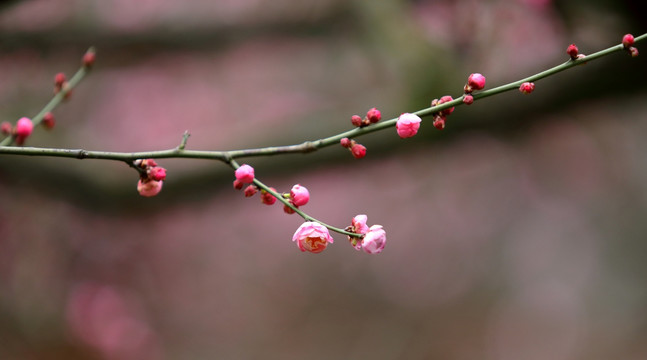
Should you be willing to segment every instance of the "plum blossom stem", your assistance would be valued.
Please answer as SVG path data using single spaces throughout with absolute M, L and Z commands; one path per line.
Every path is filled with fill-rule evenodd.
M 260 188 L 269 193 L 286 206 L 290 207 L 295 213 L 302 217 L 305 221 L 309 221 L 316 222 L 322 225 L 330 230 L 341 234 L 359 238 L 361 238 L 365 235 L 349 232 L 344 230 L 340 228 L 335 227 L 325 223 L 309 215 L 302 211 L 292 204 L 280 194 L 259 180 L 255 176 L 253 183 Z M 239 168 L 240 166 L 235 160 L 231 159 L 228 162 L 231 167 L 235 170 Z
M 328 137 L 311 141 L 306 141 L 300 144 L 225 151 L 202 151 L 185 149 L 189 134 L 187 130 L 183 135 L 180 145 L 173 149 L 143 152 L 118 152 L 92 151 L 80 149 L 70 149 L 31 147 L 15 147 L 9 146 L 15 141 L 14 137 L 10 136 L 0 142 L 0 154 L 12 155 L 64 157 L 82 159 L 96 159 L 122 161 L 133 167 L 133 161 L 138 159 L 155 158 L 188 158 L 218 160 L 227 163 L 235 169 L 241 166 L 233 159 L 249 157 L 277 155 L 291 153 L 307 153 L 326 147 L 339 144 L 340 140 L 344 138 L 354 138 L 395 126 L 399 118 L 388 120 L 362 127 L 357 128 Z M 571 59 L 561 64 L 549 69 L 519 80 L 487 90 L 481 91 L 472 95 L 474 101 L 508 91 L 518 89 L 523 82 L 533 82 L 555 74 L 586 62 L 592 61 L 615 52 L 621 51 L 625 48 L 623 44 L 619 44 L 585 56 L 581 58 Z M 35 125 L 39 125 L 45 114 L 53 110 L 64 100 L 66 95 L 81 81 L 90 68 L 82 66 L 69 81 L 67 86 L 55 95 L 32 120 Z M 272 195 L 307 221 L 314 221 L 337 233 L 362 238 L 361 234 L 352 233 L 326 224 L 310 216 L 297 208 L 279 194 L 257 179 L 254 179 L 254 184 Z M 426 117 L 445 109 L 463 105 L 463 95 L 453 100 L 413 112 L 419 117 Z M 647 33 L 634 38 L 636 43 L 647 38 Z
M 12 143 L 13 139 L 9 137 L 0 142 L 0 154 L 36 156 L 72 157 L 81 159 L 88 158 L 97 159 L 130 161 L 141 158 L 186 158 L 213 159 L 227 162 L 231 159 L 250 157 L 278 155 L 292 153 L 309 153 L 328 146 L 337 145 L 342 138 L 354 138 L 395 126 L 398 117 L 367 126 L 357 128 L 328 137 L 298 144 L 226 151 L 192 151 L 184 149 L 188 135 L 186 132 L 179 147 L 173 149 L 157 151 L 128 153 L 93 151 L 74 149 L 62 149 L 27 147 L 17 148 L 5 147 Z M 518 89 L 523 82 L 534 82 L 584 63 L 589 62 L 624 49 L 621 43 L 605 49 L 588 55 L 581 59 L 569 60 L 552 68 L 513 82 L 473 94 L 474 101 L 505 92 Z M 463 95 L 451 101 L 419 110 L 412 113 L 421 117 L 426 117 L 445 109 L 463 105 Z M 62 90 L 33 118 L 34 126 L 41 122 L 44 114 L 53 109 L 63 100 L 65 94 Z M 69 81 L 71 90 L 83 77 L 88 71 L 82 67 Z M 634 38 L 636 43 L 647 39 L 647 33 Z

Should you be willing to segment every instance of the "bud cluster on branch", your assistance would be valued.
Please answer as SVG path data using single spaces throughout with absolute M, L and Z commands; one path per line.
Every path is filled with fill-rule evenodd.
M 22 146 L 40 123 L 48 129 L 54 128 L 55 120 L 52 111 L 65 100 L 69 100 L 73 90 L 95 64 L 96 54 L 92 47 L 83 55 L 80 68 L 69 81 L 63 72 L 54 75 L 54 98 L 33 118 L 22 117 L 13 125 L 7 121 L 0 123 L 0 132 L 6 136 L 0 143 L 0 154 L 12 155 L 68 157 L 82 159 L 86 158 L 122 161 L 138 172 L 137 190 L 141 196 L 149 197 L 158 195 L 161 191 L 167 170 L 156 163 L 157 158 L 187 158 L 206 159 L 222 161 L 232 167 L 234 174 L 233 188 L 243 191 L 244 197 L 252 197 L 258 193 L 262 204 L 273 205 L 278 201 L 283 204 L 283 211 L 288 214 L 297 214 L 305 220 L 291 238 L 302 252 L 320 253 L 335 241 L 329 231 L 346 235 L 352 247 L 369 254 L 379 254 L 385 247 L 386 233 L 381 225 L 367 226 L 367 215 L 361 214 L 353 217 L 349 226 L 342 228 L 331 226 L 305 213 L 301 208 L 310 202 L 310 193 L 306 187 L 298 183 L 287 192 L 281 193 L 260 181 L 251 165 L 247 164 L 239 165 L 235 159 L 292 153 L 306 153 L 337 144 L 349 150 L 354 158 L 361 159 L 367 155 L 367 148 L 356 141 L 357 137 L 394 126 L 398 136 L 403 139 L 414 137 L 419 131 L 424 117 L 432 116 L 432 126 L 440 130 L 445 128 L 447 119 L 459 105 L 470 105 L 483 98 L 516 89 L 525 94 L 531 94 L 535 89 L 535 82 L 580 64 L 623 50 L 635 58 L 638 54 L 635 43 L 645 39 L 647 34 L 636 37 L 626 33 L 619 44 L 589 55 L 582 54 L 574 43 L 567 47 L 568 61 L 552 68 L 520 80 L 486 90 L 486 77 L 480 73 L 472 73 L 468 77 L 461 96 L 455 99 L 449 94 L 432 100 L 430 107 L 418 111 L 401 113 L 398 117 L 382 121 L 382 113 L 376 108 L 369 109 L 364 117 L 357 115 L 351 116 L 352 130 L 316 140 L 293 145 L 226 151 L 198 151 L 185 149 L 189 133 L 184 134 L 180 144 L 176 148 L 157 151 L 128 153 L 30 147 L 14 147 L 13 144 Z

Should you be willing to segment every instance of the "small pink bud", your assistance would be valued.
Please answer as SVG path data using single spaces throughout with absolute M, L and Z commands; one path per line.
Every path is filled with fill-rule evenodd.
M 446 118 L 443 116 L 436 116 L 434 117 L 433 126 L 439 130 L 443 130 L 445 127 L 446 123 Z
M 361 241 L 361 246 L 363 250 L 367 253 L 372 254 L 378 254 L 384 249 L 386 241 L 386 235 L 385 231 L 381 225 L 374 225 L 369 228 L 369 230 L 364 236 Z
M 96 59 L 96 54 L 93 50 L 89 50 L 83 55 L 82 60 L 82 65 L 87 68 L 91 68 L 94 64 Z
M 250 197 L 257 193 L 257 187 L 254 185 L 250 185 L 245 188 L 244 193 L 245 197 Z
M 244 183 L 252 183 L 254 179 L 254 169 L 250 165 L 244 164 L 239 167 L 239 168 L 235 170 L 235 178 Z
M 267 205 L 273 205 L 277 200 L 273 195 L 263 189 L 262 188 L 260 198 L 261 196 L 261 202 Z M 273 191 L 276 191 L 273 187 L 269 188 Z
M 320 253 L 327 247 L 328 243 L 333 243 L 334 241 L 330 235 L 328 229 L 322 225 L 316 222 L 304 222 L 296 231 L 294 235 L 292 241 L 296 242 L 300 250 L 304 252 L 307 251 L 314 253 Z
M 570 44 L 567 48 L 566 52 L 571 58 L 571 59 L 575 60 L 576 59 L 579 52 L 579 51 L 578 47 L 574 44 Z
M 60 72 L 55 75 L 55 77 L 54 82 L 56 87 L 60 89 L 63 85 L 63 84 L 66 80 L 66 77 L 64 73 Z
M 296 183 L 292 188 L 290 192 L 290 197 L 292 201 L 293 205 L 299 207 L 307 204 L 310 198 L 309 192 L 307 188 Z
M 630 47 L 629 50 L 630 55 L 633 57 L 637 57 L 639 54 L 639 52 L 637 48 L 635 47 Z
M 153 167 L 148 170 L 148 172 L 149 178 L 156 181 L 160 181 L 165 180 L 166 176 L 166 169 L 162 167 Z
M 452 101 L 453 99 L 451 96 L 447 95 L 440 98 L 437 103 L 438 105 Z M 455 107 L 450 107 L 452 108 L 445 109 L 441 111 L 441 114 L 446 116 L 451 114 L 455 109 Z
M 625 48 L 631 47 L 634 43 L 634 36 L 631 34 L 625 34 L 622 39 L 622 43 Z
M 340 141 L 341 146 L 347 148 L 349 148 L 351 145 L 351 140 L 348 138 L 342 138 Z
M 140 179 L 137 185 L 137 189 L 140 195 L 146 197 L 151 197 L 157 195 L 161 191 L 163 183 L 162 181 L 157 181 L 153 180 L 143 181 Z
M 486 81 L 486 77 L 479 73 L 472 73 L 468 78 L 468 85 L 472 90 L 481 90 L 485 87 Z
M 401 138 L 408 138 L 416 135 L 420 127 L 421 119 L 420 117 L 414 114 L 408 113 L 401 114 L 396 123 L 396 130 L 398 134 Z
M 286 214 L 290 214 L 290 215 L 295 213 L 294 209 L 293 209 L 287 205 L 284 204 L 283 209 L 283 210 Z
M 43 117 L 42 121 L 44 126 L 48 129 L 52 129 L 55 125 L 55 120 L 54 116 L 51 112 L 47 112 Z
M 241 190 L 243 187 L 244 185 L 245 184 L 237 179 L 236 178 L 233 182 L 233 185 L 234 189 L 239 190 Z
M 358 159 L 365 157 L 366 153 L 366 147 L 360 144 L 354 144 L 350 149 L 353 156 Z
M 529 94 L 533 92 L 535 87 L 535 84 L 531 82 L 525 82 L 520 85 L 519 91 L 524 94 Z
M 468 94 L 467 94 L 463 96 L 463 103 L 467 105 L 471 105 L 472 104 L 474 100 L 472 95 Z
M 10 135 L 13 129 L 13 128 L 10 122 L 6 121 L 4 121 L 0 126 L 0 132 L 5 135 Z
M 16 136 L 25 139 L 32 133 L 33 129 L 33 125 L 32 121 L 28 118 L 27 117 L 23 117 L 18 120 L 16 125 L 15 132 Z
M 381 119 L 381 112 L 375 108 L 371 108 L 367 113 L 367 119 L 368 119 L 370 123 L 376 123 L 380 121 Z
M 351 118 L 351 122 L 354 126 L 359 127 L 360 127 L 363 125 L 363 121 L 361 117 L 357 115 L 353 115 Z

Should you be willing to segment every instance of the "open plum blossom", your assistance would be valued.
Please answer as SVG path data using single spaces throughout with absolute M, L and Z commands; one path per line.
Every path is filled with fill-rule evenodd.
M 376 254 L 381 252 L 384 248 L 386 240 L 386 236 L 385 231 L 381 225 L 372 225 L 369 230 L 362 239 L 361 244 L 362 249 L 367 253 L 372 254 Z
M 356 237 L 349 236 L 349 240 L 352 246 L 357 250 L 364 250 L 364 252 L 371 254 L 376 254 L 381 252 L 384 248 L 386 241 L 386 234 L 381 225 L 373 225 L 370 227 L 367 226 L 367 216 L 363 214 L 353 217 L 351 226 L 346 229 L 347 230 L 355 233 L 364 235 L 361 240 Z
M 328 243 L 333 243 L 334 241 L 326 227 L 316 222 L 304 222 L 296 231 L 292 240 L 296 242 L 300 250 L 304 252 L 307 251 L 314 253 L 320 253 L 327 247 Z
M 401 114 L 396 123 L 396 128 L 398 135 L 402 138 L 408 138 L 416 135 L 420 127 L 421 118 L 415 114 L 407 113 Z

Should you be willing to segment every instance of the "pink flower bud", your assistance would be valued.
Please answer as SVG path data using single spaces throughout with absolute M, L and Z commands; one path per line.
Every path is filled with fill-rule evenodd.
M 472 95 L 468 94 L 467 94 L 463 96 L 463 103 L 467 105 L 471 105 L 472 104 L 474 100 Z
M 445 124 L 446 118 L 443 116 L 438 115 L 440 116 L 434 116 L 433 126 L 439 130 L 443 130 L 445 128 L 446 122 Z
M 375 108 L 371 108 L 367 113 L 367 119 L 368 119 L 370 123 L 376 123 L 380 121 L 381 119 L 381 112 Z
M 250 185 L 245 188 L 244 193 L 245 197 L 250 197 L 257 193 L 257 187 L 254 185 Z
M 351 145 L 351 140 L 348 138 L 342 138 L 340 141 L 341 146 L 347 148 L 349 148 Z
M 374 225 L 369 228 L 369 230 L 364 236 L 361 241 L 361 246 L 363 250 L 367 253 L 372 254 L 378 254 L 384 249 L 386 241 L 386 234 L 381 225 Z
M 369 228 L 366 224 L 367 220 L 367 215 L 363 214 L 359 214 L 361 215 L 357 215 L 353 218 L 351 223 L 352 227 L 352 232 L 359 234 L 365 234 L 368 232 Z
M 241 190 L 243 187 L 244 185 L 245 184 L 237 179 L 236 178 L 233 182 L 233 185 L 234 189 L 239 190 Z
M 278 200 L 273 195 L 263 189 L 262 188 L 260 198 L 261 196 L 261 202 L 267 205 L 272 205 Z M 276 191 L 273 187 L 269 188 L 273 191 Z
M 637 48 L 635 47 L 631 47 L 628 49 L 631 56 L 633 57 L 637 57 L 639 54 L 639 52 Z
M 396 130 L 398 134 L 401 138 L 408 138 L 416 135 L 420 127 L 421 118 L 414 114 L 408 113 L 401 114 L 396 123 Z
M 302 206 L 307 204 L 310 198 L 309 192 L 307 188 L 296 183 L 292 188 L 290 192 L 290 197 L 293 204 L 298 207 Z
M 89 50 L 83 55 L 82 60 L 82 65 L 87 68 L 89 68 L 93 66 L 95 62 L 96 58 L 96 54 L 93 50 Z
M 441 97 L 439 101 L 438 99 L 437 105 L 438 105 L 452 101 L 453 99 L 451 96 L 448 95 Z M 450 107 L 452 108 L 445 109 L 441 111 L 441 114 L 447 116 L 451 114 L 455 109 L 455 107 Z
M 316 222 L 304 222 L 296 231 L 292 240 L 296 242 L 300 250 L 304 252 L 307 251 L 314 253 L 320 253 L 327 247 L 328 243 L 333 243 L 334 241 L 330 235 L 328 229 L 322 225 Z
M 153 180 L 143 181 L 140 179 L 137 185 L 137 190 L 141 196 L 147 197 L 151 197 L 156 195 L 162 190 L 163 181 L 157 181 Z
M 23 117 L 18 120 L 18 121 L 15 128 L 15 132 L 16 136 L 24 139 L 26 138 L 32 133 L 33 129 L 33 125 L 32 121 L 28 118 L 27 117 Z
M 51 112 L 47 112 L 43 117 L 42 122 L 44 126 L 48 129 L 52 129 L 55 125 L 55 119 L 52 113 Z
M 66 81 L 66 77 L 64 73 L 60 72 L 55 75 L 54 84 L 55 82 L 55 87 L 59 89 L 64 85 L 62 84 Z
M 366 156 L 366 147 L 360 144 L 354 144 L 350 149 L 353 156 L 358 159 L 362 158 Z
M 524 94 L 529 94 L 533 92 L 535 87 L 535 84 L 531 82 L 525 82 L 520 85 L 519 91 Z
M 162 167 L 153 167 L 148 170 L 148 172 L 149 178 L 156 181 L 160 181 L 165 180 L 166 176 L 166 169 Z
M 622 39 L 622 43 L 625 48 L 631 47 L 634 43 L 634 36 L 631 34 L 625 34 Z
M 254 170 L 250 165 L 244 164 L 239 167 L 239 168 L 235 170 L 235 175 L 236 179 L 244 183 L 252 183 L 254 179 Z
M 486 79 L 482 74 L 478 73 L 472 73 L 468 78 L 468 85 L 471 89 L 472 91 L 475 90 L 481 90 L 485 87 L 486 81 Z
M 290 215 L 295 213 L 294 209 L 293 209 L 287 205 L 284 204 L 283 209 L 283 210 L 286 214 L 290 214 Z
M 570 44 L 567 48 L 566 52 L 570 57 L 573 61 L 574 60 L 576 59 L 579 52 L 579 51 L 578 47 L 574 44 Z
M 357 115 L 353 115 L 351 118 L 351 122 L 354 126 L 359 127 L 360 127 L 363 125 L 363 121 L 361 117 Z
M 13 129 L 13 128 L 10 122 L 6 121 L 4 121 L 0 126 L 0 132 L 5 135 L 10 135 Z

